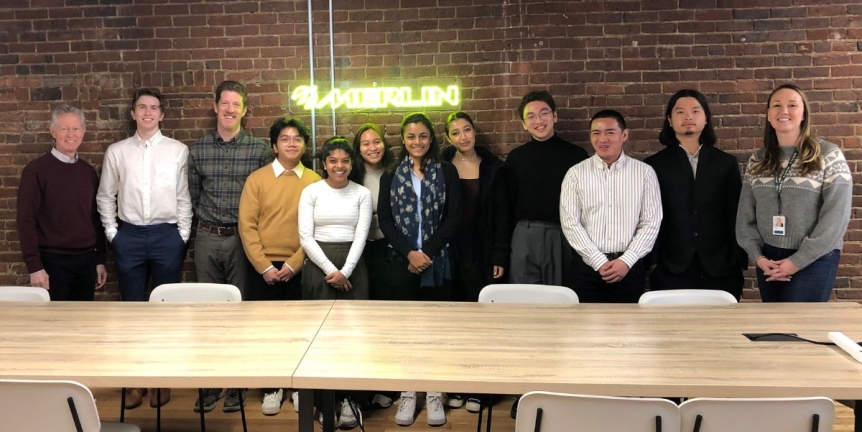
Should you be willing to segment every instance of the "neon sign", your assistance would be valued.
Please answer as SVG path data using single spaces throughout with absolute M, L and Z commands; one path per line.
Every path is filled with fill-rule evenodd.
M 295 88 L 291 94 L 291 100 L 306 110 L 327 108 L 336 109 L 342 107 L 350 109 L 412 108 L 458 107 L 460 103 L 460 88 L 456 85 L 450 85 L 444 89 L 439 86 L 422 86 L 418 91 L 418 95 L 414 95 L 414 89 L 410 87 L 372 87 L 341 89 L 333 89 L 321 98 L 317 86 L 304 85 Z

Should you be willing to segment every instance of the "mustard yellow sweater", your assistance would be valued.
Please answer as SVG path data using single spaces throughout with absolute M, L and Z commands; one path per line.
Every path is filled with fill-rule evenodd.
M 301 179 L 292 171 L 285 171 L 279 177 L 275 177 L 273 166 L 269 164 L 253 172 L 246 181 L 240 198 L 239 215 L 239 231 L 246 255 L 258 273 L 262 273 L 275 261 L 285 261 L 296 273 L 300 272 L 306 255 L 301 247 L 298 227 L 298 205 L 302 191 L 307 186 L 322 179 L 319 175 L 310 169 L 304 168 Z

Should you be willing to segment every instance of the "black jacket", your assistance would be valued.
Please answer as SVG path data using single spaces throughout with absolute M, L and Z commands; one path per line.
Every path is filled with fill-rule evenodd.
M 441 224 L 427 242 L 423 242 L 422 251 L 430 257 L 437 255 L 446 245 L 452 242 L 458 233 L 461 195 L 459 179 L 457 171 L 453 165 L 447 162 L 441 162 L 446 192 L 446 201 Z M 405 257 L 413 248 L 413 241 L 404 236 L 400 229 L 396 227 L 392 209 L 390 194 L 394 173 L 386 171 L 381 177 L 378 201 L 378 217 L 381 230 L 391 246 Z
M 459 236 L 455 241 L 459 248 L 472 247 L 474 251 L 480 254 L 479 259 L 483 266 L 482 273 L 486 278 L 486 284 L 493 283 L 492 272 L 492 267 L 496 265 L 508 269 L 509 259 L 511 251 L 511 236 L 513 229 L 511 218 L 507 217 L 508 207 L 506 203 L 502 179 L 502 172 L 503 162 L 488 150 L 476 145 L 475 149 L 481 160 L 479 168 L 479 191 L 477 207 L 476 226 L 482 228 L 469 233 L 469 237 Z M 455 146 L 450 146 L 443 149 L 441 156 L 443 160 L 450 161 L 454 158 L 456 151 Z
M 690 266 L 696 251 L 705 273 L 715 277 L 730 275 L 747 266 L 744 251 L 737 245 L 735 233 L 736 217 L 741 187 L 741 180 L 737 158 L 711 146 L 703 145 L 698 158 L 697 174 L 695 179 L 685 150 L 674 144 L 645 159 L 656 173 L 660 187 L 664 215 L 656 244 L 653 250 L 653 259 L 662 262 L 672 273 L 680 273 Z

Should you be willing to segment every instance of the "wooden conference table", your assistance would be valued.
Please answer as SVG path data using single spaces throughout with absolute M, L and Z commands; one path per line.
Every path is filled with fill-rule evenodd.
M 76 380 L 93 387 L 283 387 L 332 390 L 370 389 L 520 394 L 534 389 L 607 395 L 755 397 L 824 395 L 836 399 L 862 399 L 862 365 L 837 348 L 796 342 L 749 342 L 741 333 L 790 332 L 825 342 L 827 331 L 841 331 L 854 340 L 862 340 L 862 306 L 854 303 L 792 304 L 744 304 L 714 307 L 643 307 L 636 305 L 594 305 L 556 306 L 455 303 L 321 301 L 317 302 L 179 303 L 96 303 L 0 304 L 0 378 Z M 301 404 L 300 430 L 314 429 L 310 405 Z

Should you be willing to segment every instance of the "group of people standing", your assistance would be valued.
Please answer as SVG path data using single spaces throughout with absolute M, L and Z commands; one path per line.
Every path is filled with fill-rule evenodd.
M 834 285 L 844 230 L 849 222 L 852 181 L 848 167 L 839 147 L 810 135 L 810 111 L 802 89 L 790 84 L 778 87 L 768 98 L 763 147 L 752 155 L 741 178 L 737 159 L 715 147 L 717 140 L 710 108 L 703 93 L 682 89 L 669 99 L 659 140 L 666 148 L 642 162 L 622 150 L 630 134 L 623 115 L 613 110 L 598 110 L 589 122 L 593 156 L 556 134 L 557 110 L 553 97 L 546 90 L 526 93 L 516 111 L 531 140 L 510 152 L 505 162 L 480 145 L 472 118 L 461 110 L 448 115 L 444 127 L 448 147 L 441 149 L 433 123 L 424 112 L 406 114 L 400 125 L 401 152 L 392 152 L 380 125 L 362 124 L 351 141 L 341 135 L 327 139 L 317 154 L 320 174 L 302 164 L 312 134 L 299 118 L 278 118 L 270 128 L 269 146 L 240 126 L 249 104 L 243 84 L 225 80 L 215 90 L 216 129 L 188 146 L 160 134 L 159 123 L 164 117 L 164 97 L 155 89 L 138 89 L 130 111 L 136 134 L 107 148 L 101 176 L 76 154 L 86 129 L 83 111 L 65 103 L 55 109 L 50 123 L 55 148 L 24 167 L 18 197 L 18 234 L 32 285 L 47 288 L 53 300 L 90 300 L 106 280 L 104 239 L 113 245 L 122 300 L 145 301 L 147 285 L 180 282 L 186 244 L 196 229 L 194 255 L 198 281 L 236 284 L 247 300 L 342 299 L 476 301 L 483 286 L 503 282 L 560 285 L 572 288 L 583 302 L 637 302 L 649 277 L 651 289 L 701 288 L 726 290 L 740 299 L 749 258 L 754 264 L 763 301 L 827 301 Z M 194 410 L 211 411 L 224 396 L 224 411 L 237 411 L 247 395 L 245 389 L 207 389 Z M 461 407 L 464 397 L 428 392 L 425 396 L 428 425 L 446 424 L 445 405 Z M 339 397 L 338 424 L 345 428 L 356 427 L 365 395 L 347 391 Z M 395 420 L 398 425 L 412 425 L 419 407 L 416 392 L 404 391 Z M 286 395 L 284 389 L 264 389 L 263 414 L 278 414 Z M 126 407 L 140 406 L 147 389 L 128 389 Z M 167 403 L 171 393 L 165 388 L 150 400 L 151 407 Z M 374 394 L 370 402 L 387 408 L 395 395 Z

